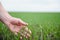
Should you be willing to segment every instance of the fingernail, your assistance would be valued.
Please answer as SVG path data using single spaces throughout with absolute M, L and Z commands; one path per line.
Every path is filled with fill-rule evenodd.
M 22 40 L 22 37 L 19 38 Z
M 28 37 L 31 37 L 29 36 L 31 35 L 27 34 Z
M 29 30 L 30 35 L 32 33 L 30 29 Z

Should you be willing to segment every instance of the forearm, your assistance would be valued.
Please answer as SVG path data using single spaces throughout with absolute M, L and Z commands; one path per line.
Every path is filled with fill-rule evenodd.
M 11 16 L 9 14 L 4 8 L 1 4 L 0 2 L 0 20 L 4 20 L 10 18 Z

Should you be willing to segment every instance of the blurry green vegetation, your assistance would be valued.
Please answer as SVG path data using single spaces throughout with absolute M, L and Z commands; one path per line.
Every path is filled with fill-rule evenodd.
M 60 12 L 8 12 L 14 17 L 21 18 L 21 19 L 29 24 L 28 27 L 31 29 L 32 33 L 31 37 L 29 39 L 23 38 L 23 40 L 60 40 Z M 4 25 L 0 22 L 0 36 L 1 34 L 0 39 L 5 40 L 19 40 L 19 36 L 17 36 L 10 32 L 10 30 Z

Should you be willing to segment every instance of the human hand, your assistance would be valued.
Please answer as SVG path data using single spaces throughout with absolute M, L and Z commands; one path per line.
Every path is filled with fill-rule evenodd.
M 17 33 L 19 33 L 22 28 L 24 28 L 25 26 L 27 26 L 27 23 L 24 22 L 20 19 L 18 18 L 11 17 L 8 12 L 4 9 L 4 7 L 1 5 L 1 3 L 0 3 L 0 21 L 7 25 L 8 28 L 11 30 L 11 32 L 15 33 L 17 35 Z M 26 32 L 28 33 L 25 35 L 26 38 L 29 37 L 30 34 L 31 34 L 31 31 L 27 30 Z M 24 35 L 21 35 L 24 36 Z M 26 30 L 26 28 L 25 29 Z M 22 33 L 22 34 L 24 34 Z M 28 29 L 28 28 L 27 29 Z M 30 34 L 29 33 L 30 33 Z M 28 34 L 29 34 L 29 35 Z
M 24 22 L 20 19 L 18 18 L 10 17 L 10 19 L 8 19 L 4 21 L 3 21 L 8 27 L 11 31 L 12 32 L 17 35 L 18 35 L 19 32 L 22 36 L 23 36 L 27 38 L 30 37 L 31 31 L 27 28 L 29 27 L 26 27 L 28 24 Z M 23 27 L 24 29 L 22 33 L 22 31 Z M 23 38 L 21 37 L 20 37 L 21 39 Z

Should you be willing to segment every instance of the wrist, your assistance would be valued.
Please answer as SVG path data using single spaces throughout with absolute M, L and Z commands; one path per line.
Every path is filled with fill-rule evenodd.
M 0 15 L 0 20 L 4 22 L 5 21 L 7 21 L 11 19 L 11 16 L 7 13 L 3 14 L 2 12 Z

